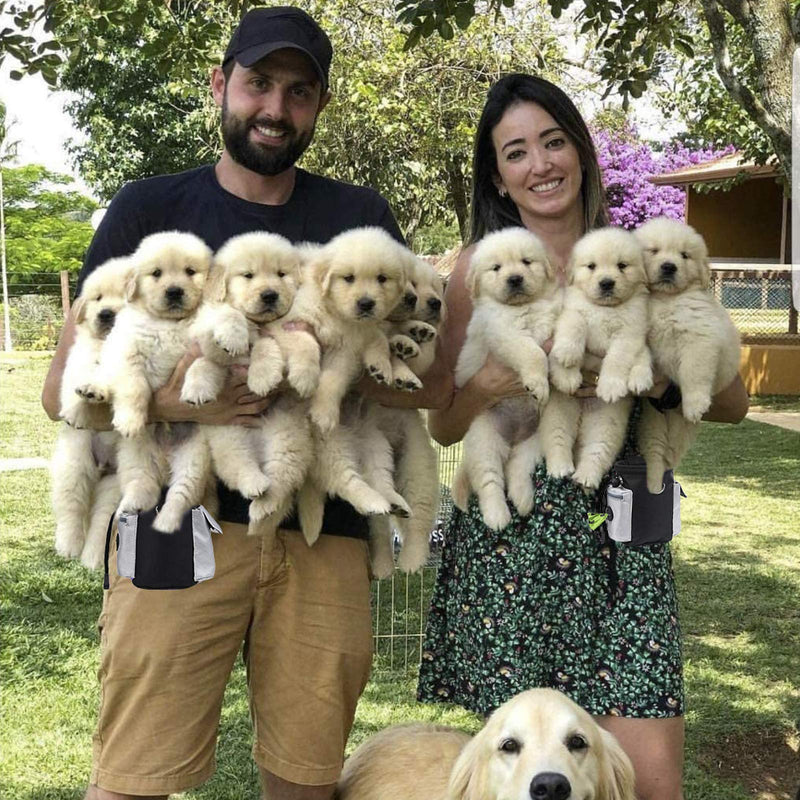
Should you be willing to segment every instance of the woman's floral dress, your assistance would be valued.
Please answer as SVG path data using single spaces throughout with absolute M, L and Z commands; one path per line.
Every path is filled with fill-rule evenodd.
M 555 687 L 593 714 L 652 718 L 682 715 L 684 708 L 680 632 L 669 544 L 655 544 L 636 547 L 605 541 L 590 529 L 588 519 L 595 499 L 569 480 L 551 478 L 541 465 L 535 474 L 536 506 L 526 519 L 514 514 L 511 523 L 501 531 L 492 531 L 483 522 L 474 496 L 466 514 L 455 508 L 446 529 L 442 560 L 429 612 L 418 687 L 418 700 L 452 702 L 479 713 L 488 713 L 519 692 L 534 687 Z

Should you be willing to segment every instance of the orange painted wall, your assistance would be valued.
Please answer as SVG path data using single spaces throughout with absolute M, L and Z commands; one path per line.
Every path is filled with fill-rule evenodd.
M 769 394 L 800 395 L 800 345 L 772 345 L 743 345 L 740 366 L 740 373 L 749 394 Z

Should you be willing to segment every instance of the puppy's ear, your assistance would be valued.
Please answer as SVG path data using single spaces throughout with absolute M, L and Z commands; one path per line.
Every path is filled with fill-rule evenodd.
M 127 279 L 125 285 L 125 297 L 126 301 L 131 302 L 138 296 L 138 286 L 139 270 L 132 270 Z
M 480 285 L 479 276 L 480 278 L 480 272 L 476 265 L 470 265 L 465 278 L 465 284 L 471 298 L 476 299 L 479 297 L 480 291 L 479 287 Z
M 227 294 L 227 271 L 223 265 L 217 262 L 212 262 L 211 268 L 207 275 L 203 290 L 203 296 L 205 300 L 212 302 L 224 302 Z
M 86 309 L 87 301 L 85 296 L 82 295 L 77 298 L 72 307 L 75 323 L 78 324 L 82 323 L 85 319 L 86 315 Z
M 327 295 L 330 288 L 330 284 L 332 280 L 332 275 L 331 264 L 328 258 L 320 254 L 314 258 L 311 264 L 311 272 L 314 280 L 319 286 L 323 295 Z
M 599 785 L 596 800 L 635 800 L 634 787 L 635 780 L 634 771 L 630 760 L 614 736 L 606 731 L 600 730 L 603 741 L 603 751 L 599 767 Z
M 571 285 L 574 283 L 574 279 L 576 267 L 576 263 L 574 257 L 570 257 L 565 267 L 566 285 Z
M 448 788 L 447 800 L 484 800 L 487 795 L 488 757 L 485 735 L 481 730 L 462 750 L 451 771 Z
M 556 272 L 553 266 L 550 261 L 550 259 L 545 256 L 543 258 L 545 269 L 545 273 L 547 280 L 552 282 L 556 280 Z
M 710 262 L 707 254 L 703 253 L 701 258 L 699 259 L 698 266 L 700 282 L 703 289 L 707 290 L 710 286 L 711 277 Z

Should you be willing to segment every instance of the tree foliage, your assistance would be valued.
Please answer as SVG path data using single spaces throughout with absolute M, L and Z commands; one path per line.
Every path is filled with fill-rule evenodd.
M 84 253 L 92 237 L 91 214 L 97 207 L 96 202 L 70 187 L 73 182 L 72 177 L 50 171 L 39 165 L 28 165 L 23 167 L 3 168 L 7 259 L 8 272 L 57 272 L 61 270 L 77 271 L 81 265 Z
M 735 107 L 763 132 L 778 159 L 788 184 L 791 174 L 791 71 L 793 50 L 800 42 L 797 2 L 782 0 L 635 0 L 547 0 L 552 14 L 558 18 L 575 3 L 576 21 L 581 33 L 594 37 L 598 73 L 606 83 L 606 93 L 619 92 L 626 107 L 630 98 L 640 97 L 652 81 L 662 75 L 670 52 L 688 60 L 695 78 L 699 67 L 708 65 L 710 55 L 717 77 Z M 398 20 L 406 26 L 408 47 L 436 34 L 445 38 L 452 32 L 452 21 L 465 28 L 474 19 L 487 14 L 498 18 L 504 8 L 515 7 L 515 0 L 487 0 L 479 12 L 473 0 L 397 0 Z
M 336 45 L 331 78 L 334 99 L 320 118 L 314 143 L 302 165 L 343 180 L 374 186 L 388 198 L 404 230 L 411 239 L 419 226 L 455 221 L 465 231 L 470 153 L 474 129 L 489 84 L 508 69 L 531 69 L 553 77 L 562 57 L 542 0 L 516 12 L 509 21 L 476 20 L 467 33 L 455 33 L 451 40 L 433 39 L 408 52 L 404 36 L 396 24 L 393 0 L 358 5 L 346 0 L 310 0 L 302 6 L 320 20 Z M 66 0 L 47 13 L 51 34 L 65 44 L 64 59 L 55 69 L 58 86 L 76 93 L 67 110 L 87 138 L 73 149 L 84 179 L 107 199 L 126 181 L 150 175 L 179 171 L 213 159 L 218 151 L 217 113 L 208 93 L 209 68 L 219 63 L 227 38 L 242 10 L 228 0 L 169 2 L 159 6 L 137 0 Z

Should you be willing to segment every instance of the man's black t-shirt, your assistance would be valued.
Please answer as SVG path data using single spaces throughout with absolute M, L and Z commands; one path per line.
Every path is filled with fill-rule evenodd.
M 324 243 L 343 231 L 366 225 L 380 226 L 402 243 L 403 238 L 386 200 L 373 190 L 343 183 L 297 169 L 294 190 L 284 205 L 272 206 L 246 201 L 224 190 L 217 182 L 214 166 L 205 166 L 181 173 L 150 178 L 126 184 L 113 199 L 95 234 L 86 255 L 77 286 L 78 293 L 86 277 L 94 268 L 111 258 L 132 254 L 144 236 L 157 232 L 171 230 L 187 231 L 199 236 L 215 251 L 234 235 L 255 231 L 267 231 L 282 235 L 294 243 L 305 242 Z M 335 499 L 327 501 L 322 532 L 366 538 L 368 531 L 366 521 L 344 500 Z M 220 519 L 233 522 L 247 522 L 249 501 L 219 482 Z M 286 526 L 298 527 L 295 520 L 286 520 Z

